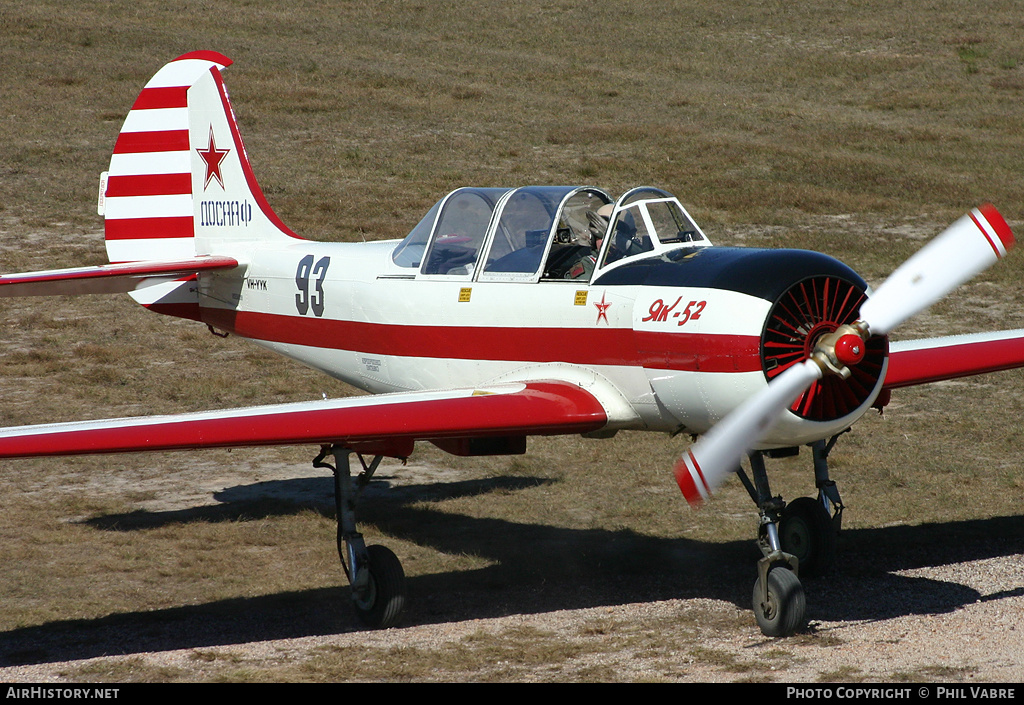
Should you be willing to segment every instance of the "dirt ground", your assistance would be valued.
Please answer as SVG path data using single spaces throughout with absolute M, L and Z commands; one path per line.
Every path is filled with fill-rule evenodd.
M 362 632 L 346 612 L 344 589 L 304 593 L 296 599 L 269 596 L 249 599 L 221 612 L 203 605 L 54 622 L 0 634 L 2 682 L 130 680 L 288 680 L 312 678 L 327 654 L 359 653 L 361 661 L 380 661 L 374 666 L 356 664 L 338 673 L 336 679 L 391 680 L 779 682 L 870 681 L 1020 682 L 1024 676 L 1024 518 L 1011 517 L 971 522 L 852 530 L 842 534 L 840 567 L 833 576 L 807 581 L 810 622 L 807 631 L 789 639 L 767 639 L 759 633 L 749 610 L 753 542 L 710 544 L 679 542 L 670 549 L 679 567 L 660 579 L 646 572 L 640 581 L 593 566 L 578 572 L 575 582 L 558 575 L 549 581 L 530 575 L 507 581 L 456 573 L 411 578 L 412 603 L 403 627 L 377 632 Z M 244 484 L 201 463 L 195 469 L 190 491 L 178 476 L 161 488 L 162 499 L 139 503 L 140 510 L 170 512 L 245 500 L 252 492 L 292 501 L 330 503 L 330 480 L 317 471 L 295 466 L 266 467 Z M 413 462 L 407 467 L 384 468 L 368 496 L 371 501 L 386 484 L 390 493 L 415 493 L 428 482 L 459 480 L 458 471 Z M 436 664 L 428 676 L 382 669 L 382 662 L 431 658 Z M 537 643 L 556 645 L 568 654 L 529 659 Z M 452 658 L 485 643 L 493 652 L 481 660 Z M 537 558 L 542 561 L 551 551 L 541 546 Z

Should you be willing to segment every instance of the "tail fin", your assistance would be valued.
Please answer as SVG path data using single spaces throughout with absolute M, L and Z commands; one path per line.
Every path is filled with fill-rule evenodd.
M 113 263 L 158 260 L 180 260 L 208 254 L 230 254 L 225 246 L 235 243 L 299 237 L 286 227 L 268 205 L 256 181 L 241 140 L 221 73 L 232 61 L 217 52 L 201 51 L 184 54 L 161 68 L 145 86 L 128 114 L 113 150 L 105 185 L 101 187 L 107 254 Z M 198 293 L 189 281 L 177 281 L 132 293 L 135 299 L 151 308 L 189 317 L 193 306 L 198 314 Z

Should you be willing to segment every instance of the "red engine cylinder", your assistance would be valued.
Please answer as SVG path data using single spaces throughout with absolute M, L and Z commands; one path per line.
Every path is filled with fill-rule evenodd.
M 807 360 L 821 336 L 834 332 L 838 327 L 855 321 L 867 294 L 857 285 L 837 276 L 815 276 L 804 280 L 790 287 L 777 299 L 767 318 L 762 336 L 761 355 L 766 377 L 770 380 L 792 365 Z M 842 352 L 837 344 L 837 356 L 852 372 L 847 380 L 835 375 L 828 375 L 813 384 L 791 407 L 791 411 L 802 418 L 817 421 L 829 421 L 843 417 L 861 406 L 875 391 L 884 367 L 888 351 L 887 337 L 876 336 L 863 343 L 858 353 L 853 351 L 853 340 L 844 343 Z M 860 344 L 860 337 L 846 335 Z

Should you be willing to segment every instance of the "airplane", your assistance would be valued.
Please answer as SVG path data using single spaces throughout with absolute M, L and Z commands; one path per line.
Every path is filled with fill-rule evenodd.
M 760 558 L 752 598 L 756 621 L 765 636 L 791 636 L 806 625 L 806 597 L 799 577 L 831 570 L 844 506 L 827 461 L 839 437 L 871 408 L 883 408 L 896 388 L 1024 366 L 1024 329 L 890 344 L 887 333 L 1005 255 L 1015 240 L 1005 220 L 991 204 L 975 208 L 904 263 L 874 292 L 851 267 L 816 251 L 715 247 L 677 198 L 662 189 L 642 185 L 617 196 L 593 186 L 460 187 L 440 198 L 403 240 L 338 243 L 312 242 L 291 231 L 272 210 L 255 179 L 222 77 L 231 60 L 214 51 L 195 51 L 170 61 L 146 84 L 130 109 L 100 182 L 99 200 L 109 264 L 0 275 L 0 297 L 126 293 L 150 311 L 196 321 L 218 335 L 235 334 L 370 393 L 364 396 L 188 413 L 0 428 L 0 458 L 309 444 L 320 446 L 313 464 L 334 472 L 339 554 L 357 616 L 371 629 L 398 625 L 407 601 L 404 570 L 394 551 L 364 542 L 356 520 L 359 493 L 385 457 L 407 459 L 422 440 L 458 456 L 524 454 L 529 436 L 575 434 L 604 439 L 626 428 L 697 438 L 674 464 L 675 477 L 687 502 L 698 507 L 735 473 L 758 507 Z M 810 445 L 817 496 L 786 502 L 771 492 L 764 458 L 790 455 Z

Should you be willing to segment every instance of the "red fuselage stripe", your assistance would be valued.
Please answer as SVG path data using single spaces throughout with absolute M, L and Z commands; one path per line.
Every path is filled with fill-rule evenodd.
M 715 372 L 750 372 L 761 370 L 759 338 L 755 336 L 642 332 L 618 328 L 553 328 L 398 325 L 348 321 L 202 308 L 202 320 L 216 327 L 246 337 L 264 341 L 398 356 L 474 360 L 506 360 L 640 366 L 651 368 Z

